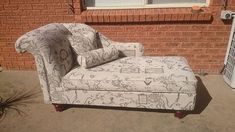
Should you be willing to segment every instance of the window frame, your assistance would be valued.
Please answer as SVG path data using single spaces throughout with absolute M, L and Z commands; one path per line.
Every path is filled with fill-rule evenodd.
M 88 10 L 104 9 L 139 9 L 143 8 L 141 9 L 148 8 L 179 8 L 196 6 L 205 7 L 209 7 L 210 1 L 211 0 L 206 0 L 206 3 L 187 3 L 173 4 L 144 4 L 143 6 L 115 6 L 99 7 L 87 7 L 85 6 L 85 2 L 83 2 L 83 7 L 84 7 Z M 146 3 L 147 0 L 145 0 L 145 3 Z

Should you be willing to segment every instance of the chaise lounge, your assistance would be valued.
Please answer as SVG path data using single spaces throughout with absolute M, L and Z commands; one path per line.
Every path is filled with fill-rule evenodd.
M 20 37 L 15 44 L 16 51 L 22 53 L 26 51 L 31 53 L 34 56 L 41 87 L 44 97 L 45 103 L 54 104 L 56 109 L 60 110 L 61 106 L 67 104 L 89 105 L 98 106 L 127 107 L 138 108 L 176 110 L 176 117 L 182 117 L 182 111 L 188 111 L 193 110 L 195 106 L 197 81 L 185 58 L 181 57 L 157 57 L 143 56 L 144 52 L 142 44 L 138 43 L 126 43 L 114 42 L 92 28 L 84 24 L 74 23 L 52 23 L 29 32 Z

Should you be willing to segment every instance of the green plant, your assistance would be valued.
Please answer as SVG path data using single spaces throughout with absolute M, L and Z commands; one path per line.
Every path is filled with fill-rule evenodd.
M 28 91 L 23 90 L 21 91 L 15 92 L 15 93 L 5 99 L 4 98 L 0 96 L 0 120 L 3 120 L 6 116 L 8 112 L 10 109 L 14 110 L 20 115 L 26 114 L 25 112 L 18 108 L 20 107 L 17 106 L 25 106 L 29 103 L 32 103 L 36 101 L 33 101 L 33 97 L 34 98 L 38 95 L 39 91 L 32 90 L 28 90 Z

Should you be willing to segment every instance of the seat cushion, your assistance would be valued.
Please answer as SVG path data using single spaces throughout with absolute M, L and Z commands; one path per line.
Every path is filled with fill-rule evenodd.
M 116 91 L 139 92 L 148 92 L 152 93 L 157 92 L 157 93 L 161 92 L 196 93 L 196 87 L 197 81 L 185 58 L 181 57 L 152 57 L 144 56 L 142 57 L 127 57 L 116 60 L 105 64 L 88 69 L 84 69 L 79 67 L 72 69 L 68 74 L 63 77 L 62 82 L 62 86 L 64 90 L 77 90 L 100 91 Z

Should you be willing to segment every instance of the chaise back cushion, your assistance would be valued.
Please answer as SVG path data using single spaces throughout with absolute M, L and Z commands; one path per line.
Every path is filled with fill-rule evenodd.
M 90 27 L 84 24 L 76 23 L 70 23 L 66 24 L 62 24 L 73 34 L 69 36 L 68 37 L 68 38 L 70 42 L 73 49 L 77 55 L 79 55 L 85 52 L 93 50 L 98 48 L 97 41 L 97 31 Z

